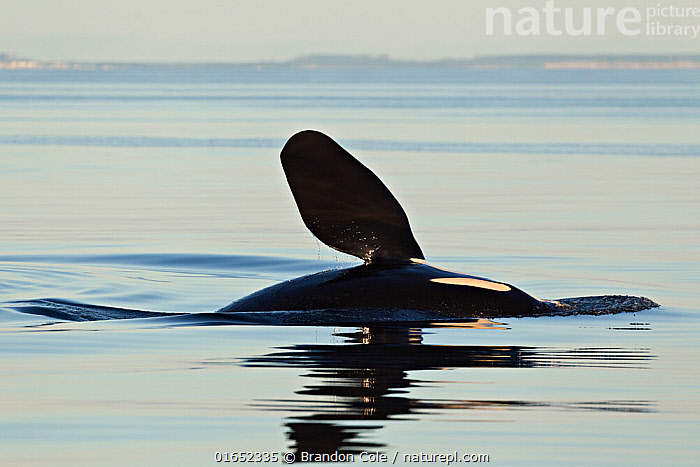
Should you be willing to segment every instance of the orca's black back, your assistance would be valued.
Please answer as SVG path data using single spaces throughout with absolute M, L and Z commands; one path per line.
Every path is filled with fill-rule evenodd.
M 368 262 L 377 261 L 404 262 L 411 258 L 424 259 L 423 254 L 412 233 L 407 216 L 396 199 L 376 175 L 356 159 L 331 138 L 317 131 L 305 130 L 292 136 L 281 151 L 281 161 L 289 185 L 304 223 L 319 240 L 332 248 L 361 258 Z

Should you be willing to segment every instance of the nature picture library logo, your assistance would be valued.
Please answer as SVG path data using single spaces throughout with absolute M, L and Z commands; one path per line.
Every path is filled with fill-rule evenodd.
M 489 7 L 485 9 L 486 36 L 504 35 L 531 36 L 559 36 L 563 35 L 574 36 L 601 36 L 618 32 L 626 36 L 635 36 L 639 35 L 684 37 L 697 40 L 700 32 L 700 6 L 680 6 L 658 3 L 641 8 L 628 6 L 620 8 L 609 6 L 587 7 L 573 7 L 558 3 L 553 0 L 548 0 L 542 5 L 539 1 L 536 6 L 527 6 L 517 9 L 505 7 Z

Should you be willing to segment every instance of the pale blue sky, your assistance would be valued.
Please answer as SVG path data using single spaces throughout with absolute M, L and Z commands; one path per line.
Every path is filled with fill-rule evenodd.
M 355 53 L 386 54 L 403 59 L 432 59 L 489 54 L 534 53 L 700 53 L 700 39 L 687 36 L 657 37 L 645 33 L 628 38 L 612 28 L 603 36 L 506 36 L 499 34 L 487 37 L 485 33 L 485 7 L 508 6 L 516 16 L 519 8 L 530 7 L 542 10 L 545 0 L 420 0 L 181 0 L 0 0 L 0 51 L 44 60 L 231 61 L 281 60 L 312 53 Z M 555 6 L 573 8 L 576 22 L 580 21 L 582 8 L 612 7 L 618 9 L 634 6 L 644 13 L 647 1 L 641 0 L 555 0 Z M 700 25 L 700 18 L 666 18 L 663 24 Z M 649 4 L 700 7 L 700 0 L 674 0 L 671 4 L 656 0 Z M 563 14 L 557 23 L 563 26 Z

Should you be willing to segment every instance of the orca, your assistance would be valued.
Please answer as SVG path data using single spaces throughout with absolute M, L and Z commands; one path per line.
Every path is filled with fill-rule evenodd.
M 282 149 L 280 158 L 284 173 L 304 224 L 316 238 L 333 249 L 362 259 L 365 264 L 345 269 L 325 271 L 290 280 L 265 288 L 233 302 L 217 312 L 224 313 L 259 312 L 313 312 L 320 322 L 325 315 L 381 317 L 386 320 L 439 319 L 513 317 L 585 313 L 600 314 L 642 310 L 659 305 L 643 297 L 619 296 L 584 297 L 556 300 L 541 300 L 507 283 L 447 270 L 429 265 L 413 234 L 406 214 L 397 200 L 377 176 L 330 137 L 316 130 L 306 130 L 293 135 Z
M 624 295 L 589 296 L 554 300 L 541 300 L 507 283 L 442 269 L 428 264 L 412 232 L 407 216 L 398 201 L 376 175 L 329 137 L 317 131 L 307 129 L 291 137 L 282 149 L 280 162 L 304 224 L 319 240 L 332 248 L 362 259 L 363 265 L 337 270 L 328 270 L 286 281 L 263 289 L 241 298 L 213 313 L 170 313 L 100 306 L 49 298 L 11 302 L 11 308 L 21 312 L 72 321 L 118 320 L 139 318 L 143 325 L 210 325 L 215 324 L 397 326 L 409 324 L 421 327 L 451 325 L 478 327 L 500 325 L 491 318 L 586 315 L 601 315 L 640 311 L 660 306 L 648 298 Z

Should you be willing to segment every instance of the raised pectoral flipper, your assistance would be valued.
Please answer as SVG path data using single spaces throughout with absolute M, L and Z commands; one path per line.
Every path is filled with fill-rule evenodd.
M 399 203 L 377 176 L 332 139 L 324 134 L 313 130 L 306 130 L 292 136 L 281 151 L 281 161 L 289 185 L 304 223 L 319 240 L 336 250 L 356 256 L 368 262 L 379 261 L 408 262 L 411 258 L 424 259 L 423 254 L 412 233 L 407 216 Z

